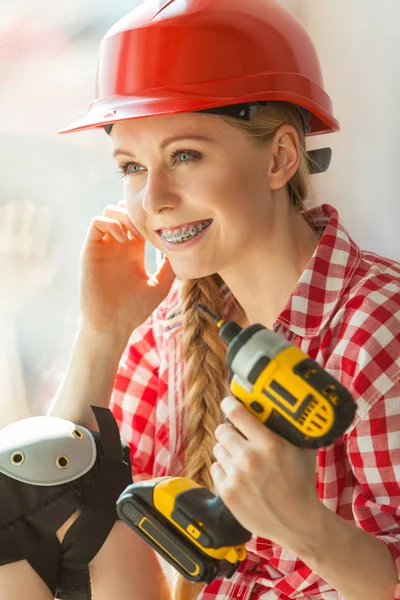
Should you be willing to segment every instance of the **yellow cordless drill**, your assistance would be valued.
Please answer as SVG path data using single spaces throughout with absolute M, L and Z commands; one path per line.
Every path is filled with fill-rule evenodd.
M 329 445 L 346 430 L 354 418 L 356 405 L 348 390 L 301 350 L 274 332 L 260 325 L 254 325 L 244 328 L 232 321 L 225 322 L 211 314 L 205 306 L 199 304 L 199 309 L 216 323 L 221 337 L 226 343 L 230 390 L 258 420 L 295 445 L 307 448 L 318 448 Z M 132 484 L 122 493 L 117 503 L 118 515 L 182 574 L 189 580 L 209 583 L 217 577 L 231 577 L 246 556 L 245 544 L 252 535 L 239 524 L 218 496 L 187 478 L 181 477 L 164 477 Z

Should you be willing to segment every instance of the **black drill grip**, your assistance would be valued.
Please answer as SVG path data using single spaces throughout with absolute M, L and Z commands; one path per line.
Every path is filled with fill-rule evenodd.
M 245 543 L 250 540 L 251 534 L 241 526 L 232 514 L 224 504 L 219 496 L 215 496 L 211 491 L 205 488 L 193 488 L 176 495 L 174 510 L 171 517 L 187 530 L 188 525 L 195 523 L 198 530 L 202 532 L 198 540 L 203 547 L 216 549 L 224 547 L 237 546 Z

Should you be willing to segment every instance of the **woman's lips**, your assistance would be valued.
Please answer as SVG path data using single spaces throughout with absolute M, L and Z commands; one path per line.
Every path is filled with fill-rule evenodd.
M 176 233 L 176 232 L 181 233 L 183 229 L 187 229 L 187 231 L 190 227 L 194 227 L 196 228 L 204 223 L 208 223 L 213 220 L 211 219 L 204 219 L 199 221 L 184 223 L 179 225 L 175 225 L 170 227 L 161 228 L 156 231 L 156 233 L 160 235 L 167 232 Z
M 194 222 L 193 223 L 174 230 L 161 230 L 159 236 L 167 250 L 176 251 L 189 248 L 199 242 L 204 236 L 212 224 L 211 218 L 210 220 Z M 161 231 L 165 232 L 162 235 Z

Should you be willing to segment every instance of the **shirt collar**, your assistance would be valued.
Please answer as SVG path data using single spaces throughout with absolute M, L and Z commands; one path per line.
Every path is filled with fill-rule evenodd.
M 279 324 L 305 339 L 316 336 L 321 330 L 325 328 L 350 283 L 351 279 L 361 260 L 361 251 L 340 222 L 338 212 L 330 205 L 324 204 L 308 211 L 303 211 L 303 216 L 314 229 L 323 232 L 316 249 L 306 268 L 303 272 L 285 307 L 278 317 L 274 329 Z

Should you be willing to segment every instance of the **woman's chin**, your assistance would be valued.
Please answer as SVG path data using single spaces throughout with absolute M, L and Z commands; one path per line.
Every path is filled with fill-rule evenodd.
M 171 266 L 177 278 L 183 281 L 187 280 L 191 280 L 203 278 L 215 274 L 216 270 L 210 266 L 208 268 L 204 266 L 196 265 L 183 265 L 177 261 L 170 259 Z

